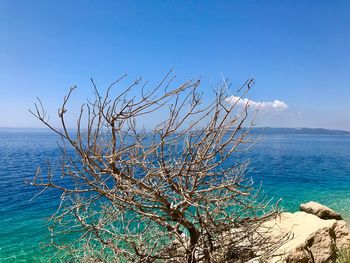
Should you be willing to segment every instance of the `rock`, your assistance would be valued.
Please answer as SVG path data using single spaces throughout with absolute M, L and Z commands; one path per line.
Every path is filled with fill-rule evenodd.
M 311 252 L 312 257 L 315 263 L 319 263 L 336 262 L 336 256 L 337 250 L 336 246 L 335 239 L 334 227 L 326 227 L 321 229 L 310 235 L 306 242 L 306 249 Z
M 331 219 L 342 220 L 342 219 L 341 215 L 331 209 L 326 206 L 320 204 L 312 201 L 305 204 L 301 204 L 300 206 L 300 210 L 305 212 L 311 214 L 315 215 L 322 219 Z
M 321 219 L 315 215 L 302 212 L 294 213 L 282 213 L 276 218 L 264 223 L 264 229 L 269 229 L 269 231 L 263 233 L 267 234 L 274 243 L 281 243 L 273 252 L 268 255 L 263 255 L 267 262 L 275 263 L 277 262 L 298 263 L 332 263 L 336 261 L 336 255 L 337 251 L 345 246 L 350 246 L 350 235 L 345 221 L 332 219 L 328 220 Z
M 259 257 L 255 257 L 257 258 L 254 258 L 246 262 L 247 263 L 261 263 L 261 261 Z
M 297 247 L 294 252 L 287 255 L 286 260 L 285 258 L 286 263 L 312 263 L 311 257 L 310 256 L 308 252 L 309 251 L 307 251 L 301 247 Z
M 311 253 L 309 245 L 314 243 L 311 236 L 321 229 L 328 229 L 333 228 L 333 225 L 338 221 L 334 220 L 323 220 L 314 215 L 302 212 L 291 213 L 287 212 L 285 213 L 281 213 L 280 216 L 265 223 L 265 227 L 270 228 L 269 234 L 276 243 L 280 242 L 281 245 L 277 248 L 275 252 L 268 257 L 268 262 L 287 262 L 291 263 L 302 262 L 314 262 Z
M 336 238 L 336 246 L 341 250 L 350 246 L 350 234 L 349 230 L 345 221 L 341 220 L 342 221 L 337 221 L 337 223 L 334 229 L 335 234 Z

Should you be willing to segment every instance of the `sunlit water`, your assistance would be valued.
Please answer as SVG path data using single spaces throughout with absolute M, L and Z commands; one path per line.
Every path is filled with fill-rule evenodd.
M 312 200 L 320 202 L 331 207 L 339 212 L 348 220 L 350 219 L 350 136 L 314 135 L 267 135 L 248 152 L 244 153 L 251 162 L 250 167 L 254 168 L 251 174 L 258 184 L 262 179 L 264 189 L 275 201 L 282 196 L 281 207 L 296 212 L 300 203 Z M 45 166 L 47 159 L 58 160 L 59 152 L 56 142 L 58 137 L 50 133 L 40 132 L 0 132 L 0 262 L 46 262 L 48 257 L 47 251 L 40 249 L 40 244 L 49 241 L 49 236 L 44 219 L 54 212 L 57 205 L 57 195 L 53 192 L 49 192 L 31 200 L 39 190 L 25 183 L 25 179 L 29 179 L 33 177 L 38 166 Z

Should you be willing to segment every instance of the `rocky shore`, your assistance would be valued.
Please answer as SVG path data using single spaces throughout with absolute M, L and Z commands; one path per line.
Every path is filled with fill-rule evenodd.
M 327 207 L 315 202 L 311 202 L 300 205 L 300 211 L 294 213 L 284 212 L 264 223 L 263 228 L 270 230 L 263 233 L 268 236 L 272 243 L 279 243 L 275 250 L 267 255 L 260 256 L 250 260 L 249 263 L 264 262 L 268 262 L 275 263 L 279 262 L 294 263 L 331 263 L 336 262 L 337 253 L 342 250 L 350 246 L 350 236 L 349 229 L 346 222 L 342 219 L 341 215 Z

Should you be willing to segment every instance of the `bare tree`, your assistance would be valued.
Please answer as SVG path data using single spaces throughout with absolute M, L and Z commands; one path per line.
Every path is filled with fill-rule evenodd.
M 236 153 L 253 141 L 247 132 L 252 124 L 248 119 L 248 103 L 242 108 L 237 107 L 238 102 L 228 102 L 231 86 L 225 81 L 215 89 L 210 101 L 203 100 L 203 94 L 199 91 L 200 81 L 188 81 L 173 89 L 174 79 L 170 73 L 155 87 L 150 90 L 140 78 L 113 97 L 113 87 L 125 80 L 125 75 L 110 85 L 104 95 L 100 94 L 94 82 L 95 99 L 82 105 L 75 131 L 69 131 L 66 123 L 67 105 L 75 87 L 71 88 L 58 112 L 61 128 L 56 128 L 49 123 L 47 114 L 40 100 L 31 112 L 45 125 L 62 137 L 62 149 L 61 177 L 53 169 L 46 173 L 37 172 L 32 184 L 46 189 L 55 188 L 62 192 L 60 206 L 51 219 L 52 244 L 66 251 L 78 261 L 109 262 L 225 262 L 237 260 L 251 253 L 251 248 L 265 249 L 266 241 L 256 232 L 260 225 L 270 214 L 263 215 L 268 201 L 259 195 L 259 189 L 255 189 L 252 179 L 246 176 L 247 163 L 234 158 Z M 243 97 L 253 85 L 253 79 L 249 79 L 235 92 L 234 96 Z M 143 129 L 138 123 L 156 119 L 161 119 L 152 130 Z M 158 117 L 167 112 L 165 120 Z

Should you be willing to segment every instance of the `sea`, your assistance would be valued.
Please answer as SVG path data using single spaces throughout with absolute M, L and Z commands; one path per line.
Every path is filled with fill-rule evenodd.
M 299 204 L 313 200 L 328 206 L 342 214 L 345 219 L 350 223 L 350 135 L 345 133 L 295 132 L 290 132 L 274 130 L 273 132 L 262 133 L 257 142 L 248 150 L 238 156 L 249 161 L 249 170 L 247 175 L 252 177 L 258 187 L 261 183 L 264 192 L 271 201 L 271 207 L 279 200 L 279 208 L 288 211 L 298 211 Z M 37 196 L 41 189 L 31 186 L 29 182 L 34 176 L 38 167 L 46 167 L 49 160 L 53 163 L 61 158 L 57 142 L 60 141 L 55 134 L 47 131 L 8 129 L 0 129 L 0 262 L 49 262 L 53 252 L 45 246 L 50 240 L 47 218 L 57 209 L 59 194 L 53 191 L 49 191 Z

